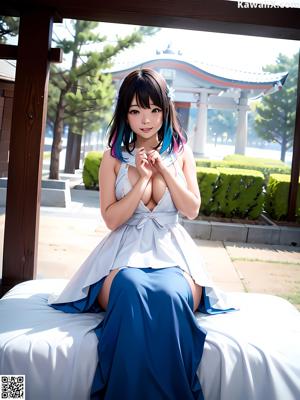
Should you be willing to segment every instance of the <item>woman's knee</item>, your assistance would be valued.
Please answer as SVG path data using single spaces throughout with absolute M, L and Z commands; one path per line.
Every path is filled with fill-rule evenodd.
M 134 268 L 123 268 L 119 273 L 119 288 L 123 291 L 128 292 L 128 294 L 133 293 L 140 290 L 142 281 L 143 279 L 143 272 L 138 269 Z

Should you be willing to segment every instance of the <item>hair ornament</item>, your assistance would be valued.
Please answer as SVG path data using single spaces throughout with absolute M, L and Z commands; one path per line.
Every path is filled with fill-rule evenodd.
M 174 101 L 175 99 L 175 90 L 174 88 L 167 85 L 167 97 L 171 100 L 169 101 Z

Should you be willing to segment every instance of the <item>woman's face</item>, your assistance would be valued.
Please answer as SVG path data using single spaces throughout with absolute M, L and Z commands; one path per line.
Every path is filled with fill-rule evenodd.
M 153 104 L 153 100 L 149 99 L 150 108 L 143 108 L 139 106 L 136 100 L 136 96 L 134 96 L 128 111 L 127 119 L 131 129 L 136 135 L 140 136 L 145 139 L 148 139 L 157 134 L 163 123 L 163 112 L 161 108 Z

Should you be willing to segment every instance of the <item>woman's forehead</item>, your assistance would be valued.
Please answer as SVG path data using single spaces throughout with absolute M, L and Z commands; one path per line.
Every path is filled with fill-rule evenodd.
M 149 95 L 148 96 L 144 96 L 141 98 L 135 93 L 130 104 L 130 108 L 132 106 L 144 107 L 142 106 L 154 105 L 154 103 Z

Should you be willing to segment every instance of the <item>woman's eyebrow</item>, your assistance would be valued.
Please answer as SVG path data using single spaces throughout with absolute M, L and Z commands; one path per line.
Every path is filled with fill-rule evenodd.
M 161 107 L 153 103 L 149 103 L 150 106 L 154 106 L 158 108 L 162 108 Z
M 141 107 L 137 104 L 131 104 L 129 108 L 130 109 L 132 107 L 139 107 L 139 108 Z M 162 108 L 158 106 L 153 103 L 149 103 L 150 106 L 152 106 L 160 108 Z

